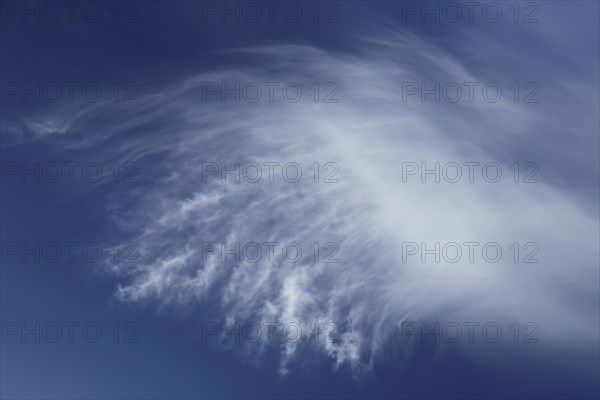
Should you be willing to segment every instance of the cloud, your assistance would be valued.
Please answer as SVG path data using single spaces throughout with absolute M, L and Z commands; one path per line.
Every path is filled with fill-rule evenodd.
M 487 81 L 449 53 L 406 32 L 368 38 L 355 54 L 334 53 L 307 46 L 269 46 L 231 51 L 253 66 L 221 70 L 183 78 L 178 83 L 145 96 L 139 104 L 119 108 L 103 103 L 73 119 L 67 132 L 73 134 L 73 147 L 106 149 L 104 154 L 144 164 L 143 173 L 154 178 L 139 191 L 115 200 L 113 211 L 132 240 L 140 244 L 141 264 L 110 268 L 122 280 L 117 292 L 118 299 L 131 302 L 154 301 L 161 307 L 181 312 L 198 308 L 213 316 L 225 315 L 230 322 L 283 321 L 309 326 L 315 321 L 336 323 L 340 342 L 317 342 L 312 347 L 333 359 L 336 365 L 348 364 L 358 369 L 371 369 L 404 320 L 501 320 L 534 321 L 541 327 L 548 342 L 557 347 L 576 334 L 582 347 L 595 342 L 598 317 L 589 305 L 597 299 L 598 217 L 580 203 L 580 195 L 543 180 L 536 184 L 515 184 L 512 179 L 511 160 L 510 149 L 538 129 L 540 121 L 548 122 L 543 107 L 531 110 L 515 102 L 429 103 L 402 100 L 402 83 L 424 81 L 458 82 Z M 421 263 L 416 257 L 402 262 L 403 243 L 468 242 L 500 242 L 506 252 L 500 262 Z M 450 163 L 496 162 L 506 175 L 497 183 L 460 181 L 423 184 L 418 178 L 402 182 L 402 162 Z M 203 83 L 238 82 L 298 82 L 305 90 L 302 100 L 292 103 L 285 100 L 223 103 L 215 96 L 203 102 Z M 290 263 L 278 251 L 274 260 L 224 262 L 217 256 L 203 257 L 205 242 L 244 243 L 259 242 L 300 243 L 306 252 L 300 262 Z M 264 176 L 258 183 L 203 178 L 206 162 L 226 163 L 230 169 L 237 163 L 298 163 L 306 175 L 294 184 L 279 177 L 270 183 Z M 515 243 L 537 242 L 540 262 L 536 264 L 513 263 L 508 247 Z M 338 103 L 313 102 L 313 82 L 332 82 L 339 87 Z M 285 343 L 281 349 L 281 372 L 287 372 L 303 343 Z M 336 243 L 338 263 L 324 263 L 324 244 Z M 335 163 L 337 183 L 322 183 L 328 162 Z M 310 244 L 317 242 L 321 250 L 319 261 L 315 263 Z M 314 182 L 312 166 L 319 162 L 319 182 Z M 82 132 L 95 125 L 96 135 Z

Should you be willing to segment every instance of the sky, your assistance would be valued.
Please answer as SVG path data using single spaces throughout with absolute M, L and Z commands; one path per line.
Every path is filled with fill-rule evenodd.
M 415 398 L 598 398 L 600 394 L 600 290 L 599 159 L 600 7 L 597 1 L 279 1 L 0 1 L 0 336 L 0 397 L 10 399 Z

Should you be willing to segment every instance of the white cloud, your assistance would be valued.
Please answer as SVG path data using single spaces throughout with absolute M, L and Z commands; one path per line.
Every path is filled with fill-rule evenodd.
M 597 297 L 598 232 L 595 218 L 577 205 L 574 196 L 544 182 L 524 186 L 505 178 L 499 183 L 422 184 L 416 180 L 401 182 L 401 162 L 496 161 L 510 172 L 502 146 L 491 152 L 490 145 L 513 144 L 531 131 L 542 116 L 513 103 L 429 104 L 402 101 L 401 82 L 426 80 L 479 81 L 458 60 L 416 37 L 396 34 L 384 42 L 371 39 L 368 50 L 356 56 L 337 55 L 309 47 L 279 46 L 238 50 L 247 57 L 263 60 L 264 70 L 244 69 L 193 76 L 129 108 L 116 109 L 102 129 L 106 137 L 82 140 L 81 146 L 96 146 L 110 138 L 123 137 L 117 151 L 135 161 L 153 154 L 160 154 L 157 178 L 136 201 L 136 210 L 121 210 L 133 240 L 140 244 L 144 262 L 135 269 L 125 266 L 116 272 L 124 278 L 117 295 L 124 301 L 156 300 L 175 309 L 213 307 L 233 321 L 293 321 L 308 326 L 315 321 L 332 321 L 340 326 L 341 343 L 319 343 L 320 349 L 338 362 L 368 369 L 401 321 L 443 318 L 462 322 L 477 318 L 534 321 L 542 327 L 546 339 L 558 344 L 576 334 L 583 345 L 591 343 L 597 335 L 598 317 L 591 308 L 580 307 Z M 335 82 L 340 88 L 338 104 L 315 103 L 304 99 L 297 103 L 277 102 L 238 103 L 201 102 L 201 82 L 231 80 L 301 82 L 306 89 L 314 82 Z M 540 264 L 514 264 L 507 253 L 499 263 L 402 263 L 402 242 L 496 242 L 508 244 L 538 242 Z M 276 261 L 222 263 L 215 257 L 202 260 L 202 242 L 267 242 L 338 243 L 338 264 Z M 314 183 L 310 177 L 293 184 L 284 181 L 249 183 L 202 181 L 202 162 L 298 162 L 306 173 L 313 163 L 335 162 L 339 166 L 338 183 Z M 290 342 L 282 348 L 281 369 L 284 373 L 299 348 Z M 143 126 L 144 136 L 127 135 Z M 86 125 L 77 118 L 72 126 Z

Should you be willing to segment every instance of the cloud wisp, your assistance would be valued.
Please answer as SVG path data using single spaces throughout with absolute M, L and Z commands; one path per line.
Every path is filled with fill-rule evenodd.
M 213 316 L 223 316 L 229 323 L 255 321 L 293 321 L 308 327 L 315 321 L 335 323 L 340 341 L 315 343 L 313 347 L 334 360 L 335 365 L 349 364 L 359 370 L 371 368 L 405 320 L 438 320 L 469 321 L 473 319 L 535 321 L 545 333 L 545 342 L 557 346 L 576 335 L 582 347 L 595 341 L 598 317 L 589 306 L 597 297 L 598 232 L 593 212 L 582 207 L 576 195 L 544 181 L 530 185 L 516 184 L 512 178 L 511 163 L 510 149 L 544 118 L 542 107 L 532 111 L 515 102 L 431 103 L 405 100 L 402 88 L 405 81 L 482 82 L 486 77 L 477 76 L 450 54 L 408 33 L 396 33 L 385 41 L 373 39 L 364 42 L 365 50 L 353 55 L 332 53 L 308 46 L 285 45 L 234 50 L 230 53 L 251 61 L 246 68 L 227 69 L 183 78 L 176 84 L 155 91 L 129 107 L 94 106 L 72 119 L 60 131 L 73 137 L 73 148 L 103 148 L 106 155 L 144 164 L 143 172 L 153 177 L 141 190 L 115 197 L 111 208 L 130 238 L 140 244 L 141 263 L 110 267 L 121 280 L 116 296 L 126 302 L 148 301 L 178 312 L 200 309 Z M 496 162 L 505 174 L 500 181 L 422 182 L 418 174 L 403 182 L 403 163 L 434 163 Z M 418 255 L 402 260 L 408 243 L 500 243 L 505 253 L 499 262 L 441 262 L 421 261 Z M 296 82 L 305 90 L 301 100 L 220 101 L 219 95 L 206 98 L 207 82 L 234 83 Z M 297 262 L 288 262 L 277 248 L 274 260 L 263 257 L 257 261 L 221 259 L 219 255 L 206 257 L 206 243 L 299 243 L 306 252 Z M 303 178 L 291 183 L 276 172 L 272 183 L 265 176 L 258 182 L 235 182 L 233 175 L 206 177 L 207 166 L 273 162 L 301 165 Z M 539 263 L 516 263 L 508 247 L 515 243 L 537 243 Z M 337 102 L 314 102 L 314 82 L 335 84 Z M 281 345 L 281 372 L 286 373 L 303 343 L 287 342 Z M 324 246 L 335 243 L 337 263 L 326 262 Z M 310 246 L 316 242 L 323 252 L 317 261 Z M 335 170 L 334 181 L 324 183 L 324 176 Z M 93 125 L 98 135 L 83 133 Z M 321 174 L 315 180 L 314 164 Z

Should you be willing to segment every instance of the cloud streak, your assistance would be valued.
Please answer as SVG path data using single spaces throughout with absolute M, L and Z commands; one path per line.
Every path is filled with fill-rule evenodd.
M 544 106 L 528 108 L 515 102 L 427 103 L 403 101 L 401 90 L 403 81 L 485 82 L 487 78 L 468 69 L 460 60 L 436 46 L 407 32 L 389 32 L 363 41 L 357 54 L 334 53 L 307 46 L 285 45 L 231 50 L 230 54 L 248 60 L 251 66 L 194 75 L 148 95 L 139 104 L 118 108 L 105 103 L 86 109 L 60 129 L 74 148 L 103 148 L 104 156 L 142 163 L 144 173 L 154 177 L 139 190 L 113 199 L 112 211 L 129 237 L 141 245 L 141 264 L 109 267 L 121 280 L 116 297 L 125 302 L 153 301 L 161 308 L 181 312 L 199 309 L 211 316 L 224 316 L 230 322 L 267 321 L 294 321 L 308 326 L 315 321 L 333 321 L 339 327 L 340 343 L 319 343 L 313 345 L 339 365 L 348 364 L 360 371 L 372 368 L 404 320 L 504 320 L 535 321 L 543 331 L 546 344 L 559 347 L 576 336 L 580 347 L 592 346 L 597 337 L 598 318 L 590 304 L 597 303 L 598 218 L 577 193 L 568 192 L 542 176 L 539 184 L 519 185 L 506 178 L 497 183 L 475 182 L 423 184 L 418 179 L 402 182 L 402 162 L 497 162 L 507 173 L 513 161 L 510 150 L 548 119 Z M 473 242 L 537 242 L 540 248 L 538 264 L 515 264 L 507 254 L 497 263 L 440 263 L 402 262 L 402 244 L 406 242 Z M 317 103 L 310 101 L 239 102 L 202 101 L 203 82 L 298 82 L 305 88 L 316 82 L 335 82 L 340 88 L 338 103 Z M 292 264 L 277 256 L 275 262 L 222 262 L 216 257 L 202 259 L 202 244 L 206 242 L 338 243 L 340 263 L 312 262 L 309 257 Z M 211 180 L 203 182 L 203 162 L 261 163 L 270 162 L 295 162 L 304 167 L 332 162 L 339 166 L 338 183 L 315 183 L 310 177 L 293 184 L 281 179 L 256 183 Z M 303 343 L 285 343 L 281 350 L 280 371 L 286 374 Z M 30 128 L 45 131 L 47 125 L 30 122 Z M 84 133 L 93 125 L 96 135 Z

